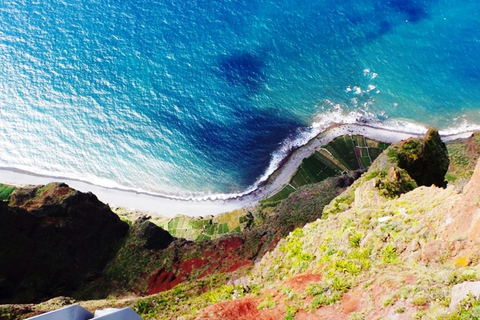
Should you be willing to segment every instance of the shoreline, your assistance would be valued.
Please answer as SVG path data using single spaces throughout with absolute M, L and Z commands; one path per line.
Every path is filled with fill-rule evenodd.
M 115 208 L 119 207 L 129 211 L 141 211 L 153 215 L 164 217 L 173 217 L 177 215 L 199 216 L 214 215 L 256 205 L 259 201 L 279 191 L 295 172 L 302 160 L 312 154 L 316 149 L 340 136 L 350 134 L 354 135 L 359 134 L 374 140 L 392 143 L 412 137 L 422 137 L 426 131 L 422 133 L 405 132 L 363 124 L 337 124 L 331 126 L 317 135 L 305 144 L 294 149 L 281 161 L 279 165 L 256 189 L 241 195 L 224 199 L 180 199 L 131 190 L 103 187 L 79 180 L 41 175 L 12 168 L 0 168 L 0 182 L 7 184 L 19 186 L 26 185 L 43 185 L 52 182 L 64 182 L 73 188 L 83 192 L 91 192 L 96 195 L 99 200 Z M 443 141 L 448 141 L 471 136 L 472 130 L 466 132 L 448 135 L 441 135 Z

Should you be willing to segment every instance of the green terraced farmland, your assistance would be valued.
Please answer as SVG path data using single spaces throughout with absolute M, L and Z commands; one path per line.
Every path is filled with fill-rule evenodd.
M 335 176 L 343 171 L 342 169 L 319 152 L 315 152 L 313 155 L 305 159 L 300 166 L 291 181 L 291 184 L 296 188 L 303 185 L 307 184 L 316 183 L 321 181 L 329 177 Z
M 261 202 L 268 202 L 268 203 L 280 201 L 288 197 L 289 193 L 290 194 L 297 189 L 290 184 L 287 184 L 283 186 L 283 187 L 280 191 L 275 194 Z
M 347 135 L 335 139 L 331 142 L 315 151 L 312 155 L 304 159 L 288 183 L 278 192 L 269 198 L 263 201 L 264 206 L 271 202 L 273 204 L 286 198 L 299 187 L 308 184 L 317 183 L 329 177 L 333 177 L 338 175 L 345 171 L 361 169 L 367 169 L 371 164 L 389 145 L 389 144 L 372 140 L 360 135 L 353 136 Z
M 0 200 L 8 200 L 10 196 L 10 195 L 16 188 L 16 187 L 8 185 L 0 184 Z
M 268 206 L 274 206 L 287 197 L 298 188 L 304 185 L 317 183 L 329 177 L 339 176 L 342 172 L 363 168 L 368 168 L 373 160 L 389 145 L 387 144 L 371 140 L 360 135 L 358 136 L 342 136 L 315 151 L 312 155 L 304 159 L 288 183 L 284 185 L 282 189 L 269 198 L 261 201 L 261 205 Z M 163 228 L 174 236 L 197 241 L 217 238 L 228 233 L 242 232 L 252 224 L 254 219 L 251 213 L 245 210 L 237 210 L 216 216 L 198 217 L 179 216 L 159 222 L 159 226 Z
M 248 211 L 241 209 L 215 216 L 199 217 L 192 217 L 179 215 L 174 218 L 156 222 L 158 225 L 169 232 L 172 236 L 198 241 L 217 238 L 222 235 L 229 233 L 236 233 L 241 232 L 252 224 L 253 217 Z
M 349 170 L 356 170 L 360 168 L 358 160 L 356 154 L 354 141 L 353 141 L 351 136 L 344 136 L 335 139 L 330 143 L 326 147 L 332 154 L 336 158 Z

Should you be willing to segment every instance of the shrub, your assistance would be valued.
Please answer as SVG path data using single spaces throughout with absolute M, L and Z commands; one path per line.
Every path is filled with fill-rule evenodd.
M 382 251 L 382 261 L 385 263 L 390 263 L 394 262 L 397 258 L 396 248 L 390 243 L 386 245 Z
M 284 319 L 287 320 L 293 320 L 298 310 L 295 307 L 291 306 L 286 306 L 286 314 Z
M 273 298 L 272 295 L 266 295 L 262 301 L 260 303 L 257 308 L 258 310 L 269 309 L 274 308 L 277 304 Z

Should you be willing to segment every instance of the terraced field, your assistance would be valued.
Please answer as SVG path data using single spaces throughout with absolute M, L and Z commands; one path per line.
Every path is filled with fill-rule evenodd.
M 344 172 L 368 168 L 381 152 L 387 148 L 389 144 L 372 140 L 360 135 L 347 135 L 338 138 L 316 150 L 312 155 L 304 159 L 288 183 L 286 183 L 280 191 L 261 202 L 266 206 L 272 206 L 286 198 L 299 187 L 309 184 L 317 183 L 327 178 L 340 175 Z M 178 216 L 172 219 L 165 220 L 157 224 L 174 236 L 198 241 L 206 239 L 213 239 L 228 233 L 242 232 L 247 227 L 253 223 L 254 218 L 252 214 L 246 210 L 237 210 L 223 215 L 194 218 L 185 216 Z
M 10 195 L 16 188 L 13 186 L 2 184 L 0 184 L 0 200 L 8 200 Z
M 317 183 L 329 177 L 333 177 L 342 174 L 342 172 L 362 169 L 366 170 L 377 157 L 381 153 L 390 145 L 386 143 L 375 141 L 360 135 L 345 135 L 334 140 L 318 149 L 310 156 L 304 159 L 291 179 L 279 192 L 263 202 L 276 202 L 285 198 L 297 188 L 308 184 Z

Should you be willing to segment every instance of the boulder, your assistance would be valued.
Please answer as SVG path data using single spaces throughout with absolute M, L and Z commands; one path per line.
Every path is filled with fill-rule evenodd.
M 452 312 L 457 309 L 461 301 L 467 298 L 469 294 L 471 294 L 478 299 L 480 296 L 480 281 L 474 282 L 465 282 L 458 284 L 454 285 L 452 288 L 451 301 L 449 307 Z

